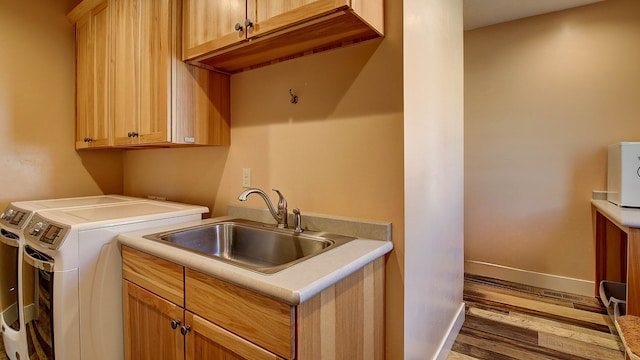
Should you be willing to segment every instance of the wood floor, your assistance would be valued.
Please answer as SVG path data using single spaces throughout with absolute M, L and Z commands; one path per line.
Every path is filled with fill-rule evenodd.
M 8 356 L 7 358 L 2 338 L 0 336 L 0 360 L 8 360 Z
M 467 275 L 465 279 L 464 300 L 467 307 L 464 324 L 449 355 L 448 360 L 500 360 L 515 359 L 520 360 L 563 359 L 624 360 L 623 346 L 606 311 L 596 298 L 580 296 L 491 279 Z M 0 360 L 6 359 L 0 339 Z
M 518 359 L 516 360 L 563 359 L 624 360 L 624 348 L 616 332 L 615 327 L 602 304 L 594 297 L 587 297 L 538 288 L 481 277 L 465 275 L 464 297 L 466 312 L 464 324 L 452 348 L 448 360 L 468 359 L 495 360 Z

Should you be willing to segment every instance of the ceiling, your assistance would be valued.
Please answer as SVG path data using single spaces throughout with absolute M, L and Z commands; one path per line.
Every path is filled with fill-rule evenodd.
M 513 20 L 557 11 L 603 1 L 604 0 L 463 0 L 464 22 L 464 28 L 467 30 Z

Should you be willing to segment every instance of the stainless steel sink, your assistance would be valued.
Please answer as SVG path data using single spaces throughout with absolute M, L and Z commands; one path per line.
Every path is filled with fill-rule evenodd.
M 241 219 L 236 219 L 228 221 L 217 222 L 204 225 L 148 235 L 144 237 L 198 253 L 251 270 L 268 274 L 272 274 L 355 239 L 347 236 L 322 232 L 307 231 L 298 234 L 291 229 L 280 229 L 275 226 Z

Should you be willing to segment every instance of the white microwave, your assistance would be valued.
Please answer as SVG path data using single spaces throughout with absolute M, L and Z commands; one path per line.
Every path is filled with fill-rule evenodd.
M 624 207 L 640 207 L 640 142 L 621 142 L 609 146 L 608 151 L 608 166 L 607 199 L 614 204 Z

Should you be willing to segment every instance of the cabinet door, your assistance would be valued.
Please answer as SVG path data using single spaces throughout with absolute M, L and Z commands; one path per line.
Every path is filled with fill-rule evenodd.
M 109 69 L 110 23 L 108 2 L 105 1 L 92 10 L 76 23 L 76 73 L 77 77 L 76 88 L 76 149 L 109 146 L 110 138 L 109 99 Z
M 186 310 L 185 314 L 186 324 L 190 324 L 191 330 L 185 337 L 186 357 L 187 360 L 216 360 L 220 359 L 231 360 L 241 360 L 245 359 L 260 360 L 276 360 L 281 358 L 274 354 L 230 332 Z
M 185 268 L 185 308 L 222 327 L 267 350 L 285 358 L 293 358 L 295 353 L 295 308 L 290 305 L 191 269 Z
M 137 144 L 139 132 L 138 125 L 140 117 L 140 89 L 141 77 L 140 70 L 141 58 L 140 47 L 141 3 L 137 0 L 116 0 L 112 2 L 113 8 L 113 79 L 112 84 L 114 145 Z
M 288 1 L 274 0 L 248 0 L 247 10 L 248 16 L 255 24 L 254 29 L 248 33 L 248 37 L 260 36 L 276 30 L 318 17 L 329 13 L 341 8 L 347 8 L 350 4 L 351 0 L 292 0 Z
M 180 327 L 184 322 L 183 316 L 184 310 L 180 307 L 149 292 L 128 281 L 123 280 L 124 343 L 125 360 L 155 360 L 159 359 L 174 360 L 184 360 L 184 338 L 180 331 Z M 173 329 L 171 321 L 180 321 L 180 325 Z
M 247 18 L 247 11 L 246 0 L 184 0 L 183 5 L 183 59 L 191 59 L 203 54 L 235 44 L 246 39 L 245 22 Z M 236 30 L 236 24 L 242 27 L 243 31 Z
M 141 21 L 140 25 L 141 41 L 140 73 L 141 77 L 140 90 L 140 106 L 139 143 L 144 144 L 166 142 L 172 140 L 168 137 L 171 124 L 171 78 L 172 42 L 172 35 L 177 36 L 172 30 L 171 15 L 171 0 L 141 0 Z
M 172 51 L 171 0 L 116 0 L 116 12 L 114 18 L 115 37 L 114 44 L 114 141 L 115 145 L 130 145 L 168 142 L 171 115 L 171 57 Z

